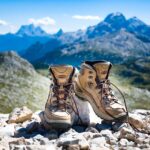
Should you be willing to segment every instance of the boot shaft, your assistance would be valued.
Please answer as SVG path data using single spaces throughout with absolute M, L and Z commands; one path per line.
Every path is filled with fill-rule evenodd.
M 72 82 L 73 77 L 75 72 L 75 68 L 69 65 L 62 65 L 58 66 L 53 66 L 49 67 L 49 70 L 52 77 L 53 82 L 58 85 L 61 86 L 61 85 L 65 85 L 71 82 Z
M 113 65 L 109 62 L 105 61 L 87 61 L 82 65 L 84 66 L 85 65 L 90 67 L 92 71 L 93 70 L 96 74 L 96 76 L 100 81 L 103 80 L 108 79 L 109 73 L 112 66 Z

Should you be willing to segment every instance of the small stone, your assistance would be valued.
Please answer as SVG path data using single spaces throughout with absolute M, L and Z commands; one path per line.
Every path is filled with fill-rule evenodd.
M 21 123 L 27 120 L 30 120 L 32 116 L 32 111 L 25 106 L 21 108 L 15 108 L 11 113 L 9 116 L 8 124 L 9 123 Z
M 26 145 L 26 142 L 24 138 L 22 138 L 9 142 L 10 146 L 11 144 L 18 145 Z
M 88 140 L 94 138 L 101 137 L 101 134 L 99 133 L 86 132 L 82 132 L 84 133 L 81 133 L 84 137 L 87 141 Z
M 133 141 L 137 140 L 136 139 L 136 135 L 134 131 L 125 127 L 123 127 L 120 131 L 120 132 L 119 138 L 123 138 Z
M 144 116 L 149 115 L 150 115 L 150 110 L 138 109 L 134 110 L 132 112 L 133 114 L 137 114 L 146 115 Z
M 0 135 L 3 136 L 14 136 L 15 130 L 15 124 L 8 124 L 8 125 L 1 127 L 0 128 Z
M 136 128 L 140 130 L 144 128 L 144 126 L 143 122 L 144 124 L 143 120 L 140 115 L 135 114 L 131 114 L 130 112 L 129 116 L 129 120 L 130 124 L 131 124 Z
M 111 145 L 116 144 L 117 140 L 117 139 L 112 133 L 110 130 L 103 130 L 100 132 L 101 136 L 105 137 L 106 140 L 108 144 L 113 144 Z
M 73 144 L 75 145 L 69 145 L 65 146 L 67 145 L 62 146 L 62 149 L 65 150 L 80 150 L 80 146 L 77 144 Z
M 105 150 L 110 150 L 110 145 L 107 144 L 105 137 L 99 137 L 97 138 L 91 139 L 90 142 L 90 150 L 102 150 L 100 149 Z
M 127 139 L 122 139 L 119 141 L 119 145 L 123 146 L 127 146 L 129 142 Z
M 58 147 L 72 145 L 79 145 L 80 147 L 80 149 L 88 149 L 89 147 L 88 143 L 82 134 L 77 133 L 75 130 L 71 129 L 67 132 L 65 133 L 64 133 L 61 135 L 60 136 L 57 143 Z
M 112 128 L 115 132 L 121 130 L 121 128 L 126 127 L 128 127 L 127 123 L 123 123 L 117 122 L 116 123 L 112 125 Z
M 33 139 L 40 140 L 44 138 L 42 135 L 39 134 L 35 136 L 34 135 Z

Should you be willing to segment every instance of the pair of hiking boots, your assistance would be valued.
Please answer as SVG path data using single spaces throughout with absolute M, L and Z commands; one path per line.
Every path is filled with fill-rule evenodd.
M 45 106 L 45 110 L 43 114 L 43 125 L 48 129 L 54 128 L 59 129 L 67 129 L 73 125 L 76 115 L 81 123 L 82 123 L 79 112 L 78 107 L 75 100 L 75 96 L 79 97 L 82 101 L 88 101 L 91 105 L 96 114 L 101 118 L 107 121 L 123 121 L 127 119 L 127 111 L 124 105 L 122 105 L 114 95 L 113 91 L 110 86 L 111 84 L 108 78 L 110 70 L 112 66 L 111 62 L 103 61 L 85 61 L 81 66 L 80 72 L 74 67 L 69 65 L 51 66 L 49 69 L 52 83 L 50 89 L 48 99 Z

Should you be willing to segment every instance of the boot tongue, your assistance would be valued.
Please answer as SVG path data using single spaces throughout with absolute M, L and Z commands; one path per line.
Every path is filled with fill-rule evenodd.
M 73 67 L 68 65 L 69 66 L 56 66 L 50 67 L 50 73 L 51 71 L 53 78 L 54 76 L 54 81 L 57 82 L 58 85 L 64 85 L 68 83 L 72 76 L 74 71 L 74 68 Z
M 110 69 L 111 69 L 111 65 L 112 66 L 110 62 L 100 62 L 93 64 L 93 66 L 96 71 L 97 75 L 99 79 L 100 80 L 104 80 L 108 78 Z

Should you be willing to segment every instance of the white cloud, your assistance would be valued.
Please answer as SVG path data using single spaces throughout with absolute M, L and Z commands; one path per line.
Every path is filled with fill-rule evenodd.
M 0 20 L 0 25 L 5 26 L 9 24 L 5 21 L 3 20 L 2 20 Z
M 28 22 L 33 24 L 36 25 L 44 25 L 42 26 L 55 25 L 56 23 L 56 22 L 53 18 L 47 17 L 43 17 L 45 18 L 38 19 L 30 18 L 28 21 Z
M 86 16 L 80 15 L 75 15 L 73 16 L 72 17 L 72 18 L 82 20 L 101 20 L 103 19 L 99 16 L 95 16 L 87 15 Z

